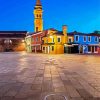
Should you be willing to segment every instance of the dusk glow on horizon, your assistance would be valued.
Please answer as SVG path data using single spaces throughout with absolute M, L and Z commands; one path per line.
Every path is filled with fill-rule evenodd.
M 44 30 L 50 28 L 54 28 L 60 30 L 62 30 L 62 25 L 67 25 L 68 27 L 68 32 L 75 31 L 83 32 L 87 33 L 92 32 L 96 30 L 99 30 L 100 32 L 100 0 L 41 0 L 41 1 L 43 8 L 43 14 Z M 0 10 L 0 31 L 5 30 L 25 30 L 31 32 L 35 31 L 34 30 L 34 17 L 33 13 L 34 7 L 36 3 L 36 0 L 0 0 L 0 5 L 1 3 Z

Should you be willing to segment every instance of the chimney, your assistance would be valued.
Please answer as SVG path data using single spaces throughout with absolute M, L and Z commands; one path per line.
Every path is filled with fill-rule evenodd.
M 68 37 L 67 32 L 68 28 L 67 30 L 67 25 L 63 25 L 62 30 L 63 28 L 64 40 L 65 45 L 68 41 Z
M 63 32 L 64 36 L 67 36 L 67 25 L 63 25 L 62 29 L 63 27 Z

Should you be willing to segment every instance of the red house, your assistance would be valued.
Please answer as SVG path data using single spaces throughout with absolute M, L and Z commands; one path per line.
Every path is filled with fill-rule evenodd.
M 48 30 L 45 30 L 41 32 L 32 33 L 31 37 L 32 39 L 32 46 L 31 44 L 32 48 L 32 52 L 36 52 L 34 53 L 38 52 L 42 52 L 42 39 L 45 35 L 46 37 L 47 31 Z

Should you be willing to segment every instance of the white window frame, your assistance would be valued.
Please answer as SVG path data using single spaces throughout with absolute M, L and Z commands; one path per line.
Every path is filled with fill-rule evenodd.
M 86 36 L 83 36 L 83 41 L 86 42 L 87 40 L 87 39 Z M 86 40 L 84 39 L 85 37 L 86 39 Z
M 92 42 L 91 41 L 91 36 L 88 36 L 88 42 Z M 90 41 L 89 40 L 90 37 Z
M 58 36 L 57 38 L 57 42 L 60 43 L 61 41 L 61 36 Z M 58 38 L 60 38 L 60 42 L 58 42 Z
M 75 35 L 75 41 L 77 42 L 79 42 L 79 36 L 80 35 Z M 76 37 L 78 36 L 78 40 L 76 41 Z
M 51 40 L 52 38 L 52 43 L 54 43 L 54 40 L 53 42 L 54 38 L 53 36 L 50 36 Z
M 99 44 L 100 42 L 100 36 L 99 38 Z
M 95 42 L 99 42 L 98 41 L 98 37 L 96 36 L 95 36 Z M 96 40 L 97 37 L 97 41 Z
M 98 49 L 97 52 L 95 49 L 97 49 L 95 48 L 99 46 L 94 46 L 94 52 L 94 53 L 98 53 Z

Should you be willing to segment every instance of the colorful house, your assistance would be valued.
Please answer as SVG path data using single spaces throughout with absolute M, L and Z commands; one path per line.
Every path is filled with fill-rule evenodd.
M 26 43 L 26 51 L 28 52 L 41 53 L 42 53 L 42 38 L 47 34 L 47 30 L 45 30 L 41 32 L 30 33 L 27 35 L 25 39 Z
M 26 50 L 29 54 L 30 53 L 32 52 L 32 48 L 31 43 L 32 45 L 32 39 L 31 35 L 28 34 L 28 36 L 26 36 L 25 40 Z
M 75 31 L 75 32 L 68 33 L 68 36 L 73 36 L 74 38 L 74 40 L 71 44 L 73 48 L 72 49 L 72 51 L 76 49 L 73 49 L 74 48 L 76 47 L 77 48 L 76 52 L 77 50 L 77 53 L 98 53 L 99 44 L 100 42 L 99 43 L 100 39 L 100 34 L 96 33 L 88 33 L 90 34 L 80 33 Z
M 40 1 L 41 0 L 36 0 L 36 5 L 35 5 L 33 13 L 34 13 L 34 33 L 29 33 L 25 40 L 26 40 L 26 48 L 27 52 L 36 52 L 34 53 L 42 52 L 48 54 L 55 54 L 72 53 L 100 53 L 100 32 L 98 31 L 93 32 L 95 33 L 89 33 L 89 34 L 77 32 L 76 31 L 69 33 L 67 33 L 67 28 L 64 24 L 63 29 L 63 31 L 59 31 L 55 29 L 53 29 L 43 30 L 43 12 L 42 5 Z
M 34 33 L 31 35 L 32 43 L 31 42 L 32 52 L 33 52 L 37 53 L 39 53 L 37 52 L 42 53 L 42 38 L 47 34 L 47 30 L 43 30 L 45 31 Z
M 48 32 L 45 37 L 42 38 L 43 42 L 42 47 L 42 52 L 48 54 L 63 54 L 64 52 L 64 46 L 67 42 L 67 27 L 65 26 L 63 26 L 63 31 L 58 31 L 54 29 L 49 29 Z

